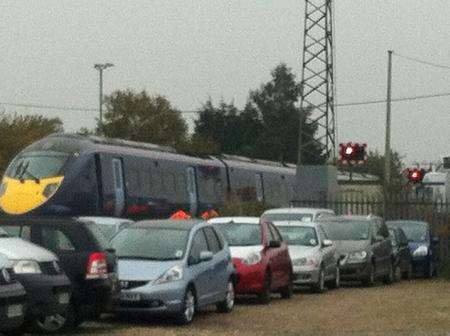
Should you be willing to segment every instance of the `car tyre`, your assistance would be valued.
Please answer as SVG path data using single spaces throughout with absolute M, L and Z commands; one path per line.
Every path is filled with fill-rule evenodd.
M 263 290 L 258 296 L 259 302 L 263 304 L 267 304 L 270 302 L 271 298 L 271 277 L 270 272 L 267 272 L 265 276 Z
M 53 334 L 57 334 L 66 329 L 68 322 L 67 314 L 55 314 L 57 315 L 52 315 L 38 318 L 31 322 L 31 327 L 34 332 L 39 334 L 48 335 Z
M 388 285 L 393 283 L 395 278 L 394 271 L 394 267 L 392 261 L 389 266 L 388 273 L 384 276 L 383 280 L 384 284 L 386 284 Z
M 284 299 L 288 299 L 292 298 L 293 294 L 293 286 L 294 288 L 293 281 L 293 277 L 292 272 L 289 276 L 288 284 L 280 289 L 280 293 L 282 298 Z
M 325 292 L 326 289 L 325 284 L 325 273 L 322 267 L 319 272 L 319 277 L 318 282 L 315 286 L 315 290 L 317 293 L 321 293 Z
M 234 284 L 232 280 L 230 279 L 227 285 L 227 291 L 225 300 L 224 300 L 220 302 L 216 305 L 218 313 L 229 313 L 233 310 L 235 302 L 235 295 Z
M 183 306 L 182 310 L 178 313 L 177 320 L 178 324 L 185 325 L 190 323 L 193 321 L 196 311 L 196 300 L 194 291 L 190 288 L 189 287 L 186 291 L 183 301 Z
M 335 289 L 339 288 L 340 286 L 340 269 L 338 265 L 336 268 L 336 272 L 334 280 L 330 282 L 329 287 Z
M 375 284 L 375 268 L 372 262 L 369 266 L 369 270 L 368 274 L 364 280 L 363 279 L 363 284 L 368 287 L 373 287 Z

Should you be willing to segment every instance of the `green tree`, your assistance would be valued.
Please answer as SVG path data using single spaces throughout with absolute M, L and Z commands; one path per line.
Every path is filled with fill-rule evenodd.
M 272 80 L 264 84 L 257 90 L 250 93 L 250 106 L 256 110 L 262 121 L 262 130 L 254 146 L 255 152 L 255 156 L 267 159 L 295 163 L 298 156 L 298 143 L 300 115 L 301 115 L 298 105 L 298 101 L 301 91 L 301 85 L 297 83 L 291 69 L 284 64 L 280 64 L 271 72 Z M 316 144 L 312 143 L 303 154 L 304 160 L 304 164 L 320 164 L 324 162 L 323 157 L 318 157 L 321 153 L 320 147 Z M 303 122 L 304 133 L 313 138 L 317 130 L 317 125 L 306 122 Z M 305 119 L 310 116 L 312 110 L 307 110 L 302 114 Z
M 154 96 L 150 96 L 144 91 L 137 93 L 130 90 L 121 91 L 119 90 L 106 97 L 105 100 L 106 111 L 102 128 L 104 136 L 171 146 L 177 147 L 187 141 L 187 127 L 186 123 L 182 117 L 181 112 L 174 108 L 166 98 L 158 95 Z
M 23 148 L 36 141 L 52 133 L 61 132 L 63 131 L 63 124 L 59 118 L 46 118 L 40 115 L 24 116 L 16 114 L 10 115 L 4 114 L 0 114 L 0 173 L 3 173 L 7 166 L 14 156 L 18 154 Z

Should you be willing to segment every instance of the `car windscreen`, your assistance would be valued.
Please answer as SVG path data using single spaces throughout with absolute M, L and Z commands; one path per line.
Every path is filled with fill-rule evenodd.
M 45 151 L 47 152 L 27 152 L 15 158 L 4 174 L 8 177 L 16 179 L 40 179 L 59 176 L 63 175 L 63 169 L 69 157 L 67 153 L 51 152 Z
M 273 222 L 290 221 L 311 222 L 312 222 L 313 218 L 313 214 L 297 213 L 269 213 L 263 215 L 263 218 L 268 220 L 269 221 Z
M 182 259 L 185 253 L 189 235 L 189 230 L 164 228 L 130 227 L 122 230 L 112 239 L 111 244 L 116 251 L 116 255 L 120 258 L 143 259 L 164 261 L 162 260 L 177 260 Z
M 428 238 L 428 227 L 427 223 L 403 221 L 405 222 L 399 221 L 395 221 L 397 222 L 387 222 L 388 226 L 395 227 L 400 227 L 404 232 L 409 242 L 410 241 L 426 241 Z
M 261 245 L 262 242 L 261 227 L 259 224 L 242 223 L 235 222 L 228 223 L 223 223 L 215 225 L 215 226 L 222 234 L 228 243 L 229 246 L 252 246 Z
M 369 222 L 365 221 L 357 221 L 351 220 L 353 221 L 333 222 L 326 222 L 322 223 L 322 226 L 331 240 L 369 240 Z
M 6 238 L 4 237 L 9 237 L 9 236 L 8 232 L 1 228 L 0 229 L 0 237 Z
M 283 239 L 288 242 L 289 245 L 312 246 L 317 246 L 318 241 L 315 228 L 311 227 L 299 226 L 277 226 L 277 227 L 282 235 Z

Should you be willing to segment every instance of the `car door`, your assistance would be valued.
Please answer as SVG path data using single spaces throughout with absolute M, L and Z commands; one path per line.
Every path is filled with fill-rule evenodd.
M 377 274 L 381 274 L 384 272 L 383 268 L 383 264 L 382 241 L 382 237 L 379 236 L 378 231 L 378 227 L 375 221 L 370 221 L 371 243 L 371 247 L 375 266 L 375 270 Z
M 376 257 L 376 261 L 377 265 L 376 266 L 378 274 L 386 274 L 390 266 L 392 254 L 392 248 L 391 243 L 389 239 L 389 233 L 387 229 L 383 226 L 384 224 L 381 219 L 375 219 L 373 222 L 375 229 L 375 235 L 379 241 L 375 242 L 374 247 L 374 253 Z
M 286 285 L 287 281 L 289 280 L 290 270 L 290 259 L 288 249 L 286 244 L 283 244 L 283 241 L 281 235 L 272 223 L 267 223 L 269 238 L 269 240 L 277 242 L 281 245 L 278 247 L 268 248 L 271 255 L 271 267 L 273 278 L 273 286 L 276 288 Z
M 202 230 L 204 230 L 208 245 L 209 250 L 213 253 L 212 265 L 213 269 L 210 283 L 213 293 L 213 299 L 216 301 L 223 299 L 227 291 L 228 276 L 227 271 L 228 264 L 230 257 L 224 250 L 222 245 L 215 231 L 212 227 L 207 227 Z
M 197 301 L 199 305 L 203 305 L 211 303 L 213 300 L 214 291 L 211 285 L 211 279 L 213 275 L 213 260 L 202 262 L 200 260 L 200 253 L 209 250 L 205 234 L 203 230 L 199 229 L 194 234 L 192 241 L 188 259 L 188 266 L 192 275 L 197 296 Z
M 409 266 L 411 262 L 411 256 L 410 251 L 408 245 L 408 240 L 402 229 L 401 229 L 396 230 L 396 231 L 398 239 L 398 246 L 400 265 L 402 272 L 407 272 L 409 268 Z

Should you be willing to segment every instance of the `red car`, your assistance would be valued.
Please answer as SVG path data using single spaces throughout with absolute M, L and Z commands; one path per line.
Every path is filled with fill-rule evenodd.
M 225 237 L 229 245 L 234 265 L 237 271 L 239 281 L 235 290 L 236 294 L 256 294 L 262 303 L 268 303 L 272 292 L 279 292 L 283 298 L 290 298 L 293 294 L 292 271 L 292 266 L 287 244 L 283 240 L 277 228 L 270 222 L 264 220 L 260 222 L 260 219 L 256 217 L 224 217 L 211 219 L 209 222 L 215 225 Z

